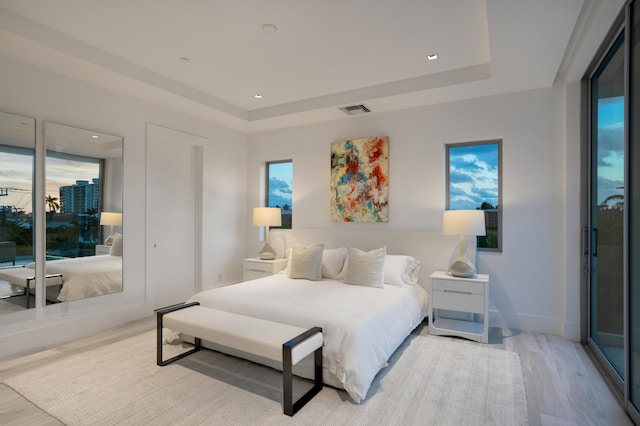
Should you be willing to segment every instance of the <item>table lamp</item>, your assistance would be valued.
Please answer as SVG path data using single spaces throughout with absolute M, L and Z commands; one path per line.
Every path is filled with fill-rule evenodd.
M 471 278 L 476 275 L 475 261 L 470 261 L 467 255 L 467 249 L 466 244 L 467 236 L 482 236 L 486 234 L 485 225 L 485 216 L 483 210 L 445 210 L 443 216 L 443 233 L 449 235 L 460 235 L 457 257 L 449 267 L 449 274 L 456 277 Z
M 100 225 L 106 226 L 110 226 L 110 230 L 109 235 L 104 242 L 105 245 L 110 245 L 113 243 L 114 233 L 114 226 L 118 226 L 122 225 L 122 213 L 110 212 L 102 212 L 100 216 Z
M 281 226 L 281 209 L 276 207 L 257 207 L 253 209 L 253 226 L 265 226 L 265 244 L 259 253 L 260 260 L 272 260 L 276 258 L 276 253 L 269 243 L 269 226 Z

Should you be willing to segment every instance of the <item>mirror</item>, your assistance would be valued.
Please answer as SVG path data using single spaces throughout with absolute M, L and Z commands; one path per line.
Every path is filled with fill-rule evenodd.
M 45 268 L 46 304 L 72 301 L 122 291 L 122 187 L 123 165 L 123 138 L 113 135 L 46 122 L 44 126 L 44 138 L 46 150 L 45 172 L 46 262 Z
M 35 275 L 35 270 L 28 270 L 23 266 L 34 263 L 33 206 L 33 194 L 35 147 L 35 119 L 7 113 L 0 112 L 0 314 L 20 311 L 35 307 L 35 280 L 28 279 Z M 27 291 L 28 283 L 32 288 L 30 295 Z

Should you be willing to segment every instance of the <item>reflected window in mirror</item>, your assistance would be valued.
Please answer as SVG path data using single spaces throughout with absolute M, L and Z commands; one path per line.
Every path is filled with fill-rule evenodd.
M 46 160 L 47 168 L 47 179 L 45 204 L 46 214 L 46 248 L 47 260 L 58 258 L 73 258 L 95 255 L 95 246 L 100 244 L 100 237 L 99 214 L 102 205 L 101 194 L 101 174 L 103 161 L 97 158 L 93 158 L 48 151 Z
M 46 151 L 45 166 L 46 179 L 45 185 L 46 249 L 45 276 L 46 304 L 68 302 L 122 291 L 122 166 L 123 139 L 119 137 L 78 128 L 46 122 L 44 131 Z M 106 223 L 107 213 L 114 214 L 121 219 L 118 223 Z
M 33 201 L 33 194 L 35 146 L 35 120 L 31 118 L 0 112 L 0 315 L 24 310 L 35 307 L 35 280 L 28 280 L 35 272 L 25 270 L 24 265 L 34 262 Z M 29 283 L 32 287 L 30 292 L 27 291 Z

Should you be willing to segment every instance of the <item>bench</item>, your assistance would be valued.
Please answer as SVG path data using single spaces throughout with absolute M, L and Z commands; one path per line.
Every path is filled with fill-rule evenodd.
M 3 280 L 15 285 L 25 288 L 26 298 L 26 308 L 30 309 L 30 290 L 35 288 L 34 282 L 35 280 L 35 270 L 23 267 L 16 267 L 14 268 L 0 268 L 0 280 Z M 54 286 L 61 286 L 64 282 L 62 274 L 47 274 L 45 277 L 47 287 Z
M 163 308 L 157 311 L 157 366 L 164 366 L 198 351 L 201 346 L 201 340 L 205 340 L 247 353 L 261 356 L 281 363 L 283 376 L 283 410 L 286 415 L 292 416 L 317 394 L 323 388 L 322 373 L 322 355 L 323 335 L 320 326 L 307 329 L 200 306 L 197 301 Z M 314 386 L 296 401 L 293 400 L 293 366 L 313 352 L 314 354 Z M 163 327 L 194 337 L 194 348 L 164 361 L 163 352 L 162 331 Z

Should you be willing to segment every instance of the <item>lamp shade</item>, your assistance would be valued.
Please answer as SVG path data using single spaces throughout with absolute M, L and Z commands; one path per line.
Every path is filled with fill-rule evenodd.
M 110 212 L 102 212 L 100 216 L 100 225 L 111 226 L 118 226 L 122 225 L 122 213 Z
M 258 226 L 282 226 L 281 209 L 277 207 L 257 207 L 253 209 L 253 225 Z
M 465 235 L 482 236 L 486 235 L 485 222 L 485 215 L 483 210 L 445 210 L 443 216 L 443 233 L 450 235 Z

